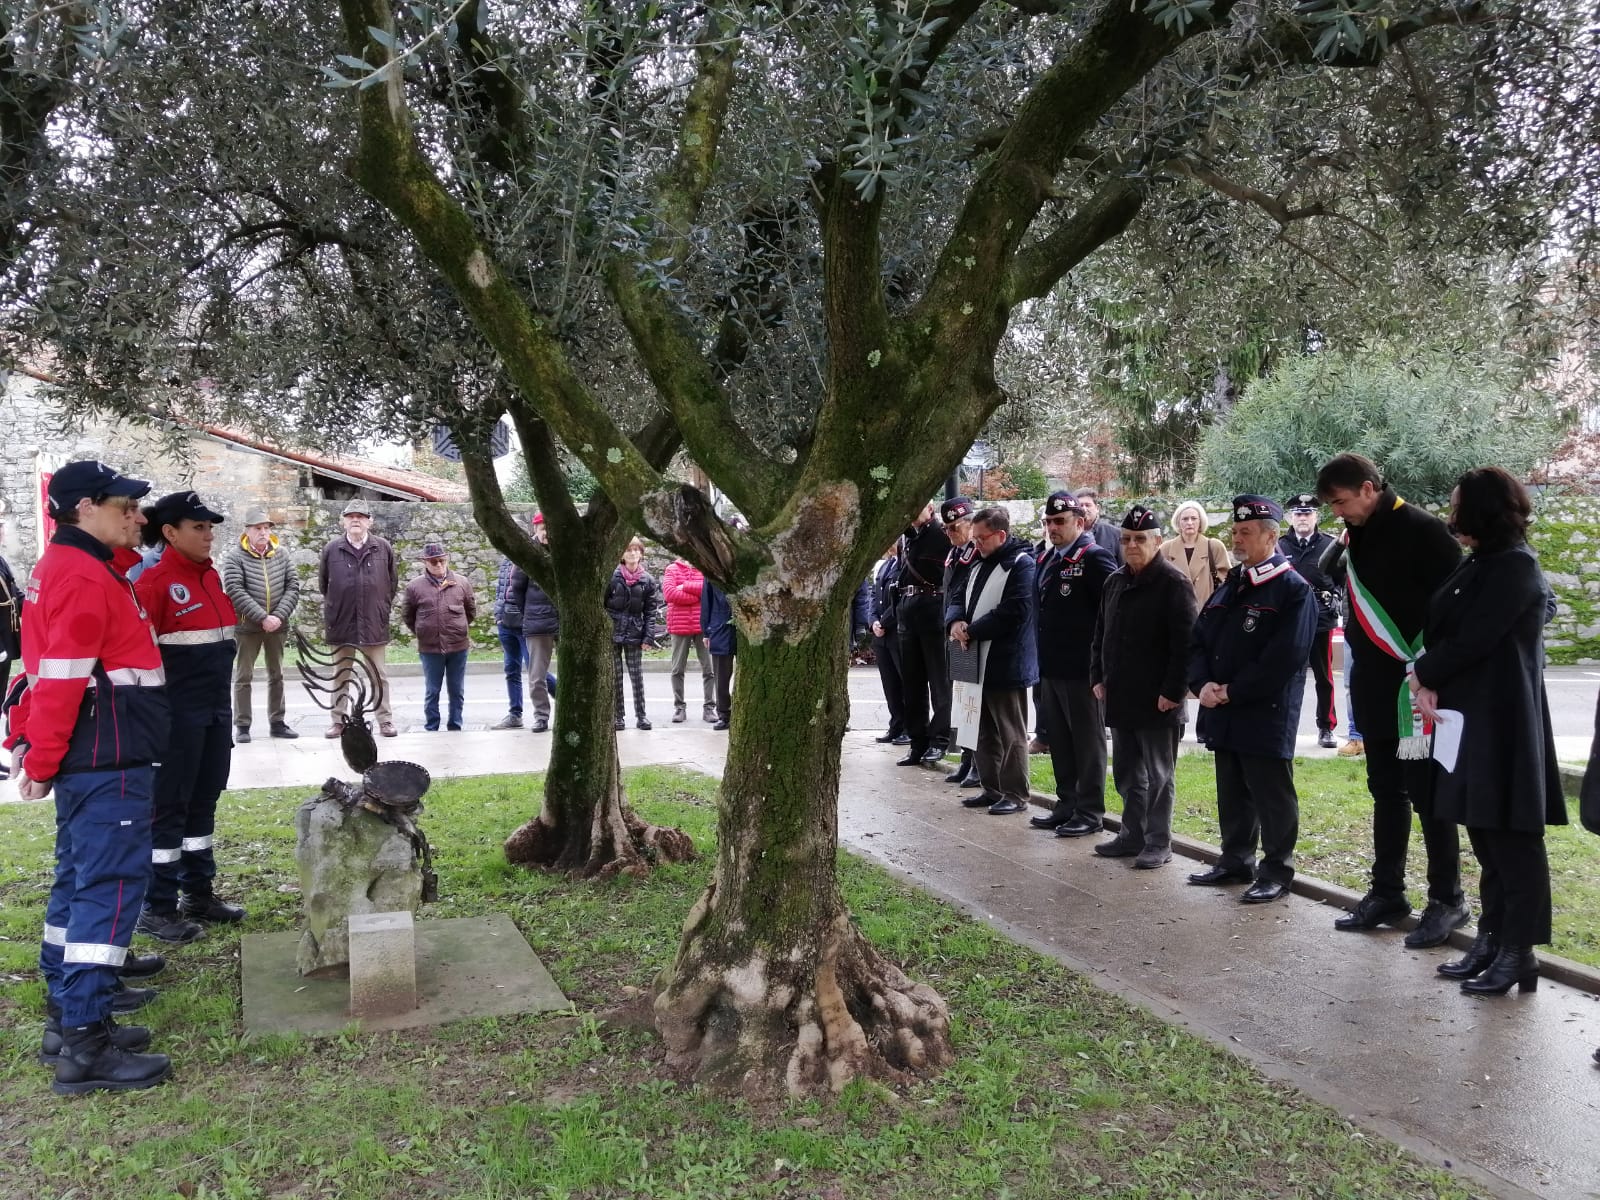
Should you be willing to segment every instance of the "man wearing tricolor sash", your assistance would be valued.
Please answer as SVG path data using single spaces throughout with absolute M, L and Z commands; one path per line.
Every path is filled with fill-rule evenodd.
M 967 807 L 986 805 L 993 816 L 1026 812 L 1029 796 L 1027 706 L 1028 689 L 1038 682 L 1036 641 L 1037 603 L 1035 588 L 1036 566 L 1031 546 L 1010 534 L 1008 513 L 1001 507 L 981 508 L 972 518 L 972 540 L 980 557 L 967 574 L 961 592 L 951 596 L 944 614 L 949 638 L 965 649 L 976 647 L 980 655 L 981 702 L 974 758 L 983 792 L 962 803 Z
M 1359 454 L 1333 457 L 1318 473 L 1317 494 L 1346 523 L 1348 548 L 1346 647 L 1352 663 L 1351 705 L 1365 741 L 1368 786 L 1374 802 L 1373 830 L 1374 858 L 1369 891 L 1352 912 L 1334 922 L 1341 931 L 1364 931 L 1399 922 L 1411 913 L 1404 876 L 1413 809 L 1420 823 L 1427 855 L 1428 902 L 1418 926 L 1405 936 L 1405 945 L 1416 949 L 1440 944 L 1470 917 L 1461 892 L 1458 828 L 1432 817 L 1428 727 L 1414 705 L 1408 679 L 1423 649 L 1422 634 L 1429 598 L 1460 561 L 1460 547 L 1440 519 L 1400 498 L 1384 481 L 1375 463 Z

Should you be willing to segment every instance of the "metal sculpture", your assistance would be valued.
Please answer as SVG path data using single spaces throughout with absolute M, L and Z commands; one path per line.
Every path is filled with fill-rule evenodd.
M 379 764 L 376 744 L 367 715 L 382 685 L 372 660 L 358 647 L 353 647 L 356 658 L 337 659 L 325 648 L 313 644 L 298 630 L 294 631 L 298 671 L 313 702 L 326 711 L 334 712 L 342 685 L 350 697 L 349 711 L 342 717 L 341 750 L 349 767 L 363 776 L 360 786 L 329 778 L 323 792 L 347 808 L 360 807 L 394 826 L 410 841 L 422 871 L 422 901 L 431 902 L 438 898 L 438 880 L 432 866 L 431 847 L 414 820 L 424 810 L 421 801 L 432 781 L 428 771 L 417 764 L 395 761 Z
M 294 641 L 298 657 L 297 667 L 312 703 L 333 714 L 341 687 L 346 687 L 350 698 L 350 709 L 342 718 L 341 749 L 346 762 L 356 773 L 365 773 L 378 762 L 377 746 L 367 716 L 382 686 L 376 668 L 363 650 L 353 646 L 356 658 L 339 661 L 328 650 L 310 643 L 299 630 L 294 630 Z

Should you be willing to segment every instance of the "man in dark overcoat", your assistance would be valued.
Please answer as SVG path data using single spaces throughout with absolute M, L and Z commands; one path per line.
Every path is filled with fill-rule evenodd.
M 1266 903 L 1285 895 L 1293 877 L 1293 851 L 1298 835 L 1298 801 L 1293 778 L 1293 759 L 1306 660 L 1316 624 L 1315 601 L 1308 584 L 1276 548 L 1282 512 L 1276 502 L 1257 495 L 1241 495 L 1232 502 L 1232 548 L 1239 561 L 1200 612 L 1191 641 L 1188 681 L 1201 706 L 1197 727 L 1198 739 L 1214 752 L 1221 853 L 1214 867 L 1189 875 L 1191 885 L 1214 886 L 1235 881 L 1251 883 L 1239 899 L 1246 903 Z
M 1134 857 L 1135 868 L 1156 869 L 1171 860 L 1171 821 L 1175 796 L 1175 760 L 1184 722 L 1189 643 L 1196 616 L 1197 599 L 1186 575 L 1159 553 L 1162 537 L 1159 515 L 1135 504 L 1121 522 L 1124 566 L 1107 579 L 1092 641 L 1090 677 L 1111 731 L 1114 784 L 1123 800 L 1122 828 L 1116 837 L 1095 846 L 1095 853 L 1105 857 Z
M 1461 892 L 1459 831 L 1454 823 L 1434 818 L 1431 805 L 1433 770 L 1420 718 L 1409 691 L 1408 675 L 1419 651 L 1429 598 L 1460 562 L 1460 547 L 1439 518 L 1403 500 L 1385 484 L 1375 463 L 1359 454 L 1338 454 L 1318 474 L 1316 492 L 1347 525 L 1347 607 L 1351 614 L 1345 632 L 1354 719 L 1364 738 L 1368 788 L 1372 796 L 1374 857 L 1369 890 L 1353 911 L 1335 921 L 1337 930 L 1366 931 L 1404 919 L 1412 910 L 1405 891 L 1405 869 L 1413 809 L 1421 827 L 1427 857 L 1428 903 L 1418 926 L 1405 936 L 1405 945 L 1416 948 L 1438 945 L 1471 917 Z
M 895 611 L 899 564 L 895 546 L 891 545 L 879 561 L 869 582 L 870 595 L 869 602 L 874 654 L 890 718 L 886 732 L 875 739 L 879 743 L 908 744 L 910 740 L 905 731 L 904 703 L 900 664 L 900 652 Z
M 1336 541 L 1332 536 L 1317 529 L 1319 507 L 1317 497 L 1310 493 L 1300 493 L 1288 500 L 1286 510 L 1290 531 L 1279 538 L 1278 548 L 1309 583 L 1317 600 L 1317 624 L 1309 659 L 1316 696 L 1316 717 L 1320 747 L 1333 749 L 1337 744 L 1334 732 L 1337 725 L 1332 669 L 1333 632 L 1338 623 L 1338 593 L 1344 582 L 1343 557 L 1338 555 L 1331 573 L 1322 566 L 1323 556 Z
M 980 557 L 966 577 L 964 589 L 952 598 L 945 615 L 950 639 L 965 648 L 977 646 L 982 656 L 982 695 L 975 761 L 984 791 L 962 803 L 970 808 L 987 804 L 992 815 L 1007 815 L 1026 811 L 1029 794 L 1027 710 L 1027 690 L 1037 682 L 1035 561 L 1029 544 L 1010 535 L 1008 513 L 1001 507 L 982 508 L 973 517 L 973 541 Z
M 900 540 L 897 618 L 901 655 L 900 662 L 906 731 L 912 742 L 898 765 L 915 766 L 941 758 L 949 739 L 951 687 L 945 653 L 943 567 L 949 547 L 944 528 L 930 502 Z
M 947 607 L 964 592 L 967 576 L 979 557 L 976 546 L 971 542 L 972 518 L 977 506 L 971 499 L 963 496 L 946 498 L 940 507 L 940 514 L 949 548 L 945 557 L 941 576 L 942 590 Z M 959 763 L 945 778 L 945 782 L 968 786 L 980 786 L 973 751 L 963 746 Z M 946 735 L 946 745 L 955 740 L 955 729 L 951 728 Z M 946 679 L 951 679 L 947 658 L 946 663 Z
M 1033 827 L 1054 830 L 1058 837 L 1083 837 L 1103 828 L 1106 769 L 1105 719 L 1102 703 L 1094 693 L 1090 675 L 1091 644 L 1105 581 L 1119 563 L 1095 541 L 1085 506 L 1069 492 L 1055 492 L 1046 500 L 1044 522 L 1051 550 L 1037 568 L 1039 685 L 1036 691 L 1039 731 L 1049 748 L 1055 780 L 1056 801 L 1050 813 L 1030 819 Z

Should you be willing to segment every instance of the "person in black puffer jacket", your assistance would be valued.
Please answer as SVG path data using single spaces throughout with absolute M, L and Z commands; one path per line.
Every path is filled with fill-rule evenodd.
M 514 614 L 519 621 L 527 666 L 529 695 L 533 710 L 532 732 L 539 733 L 548 731 L 551 711 L 551 698 L 554 693 L 550 668 L 560 629 L 559 611 L 549 595 L 518 566 L 511 571 L 503 620 L 509 622 Z M 534 520 L 534 538 L 542 543 L 547 540 L 542 514 L 536 514 Z
M 661 594 L 656 580 L 643 568 L 643 542 L 637 536 L 629 544 L 608 586 L 605 604 L 613 623 L 615 727 L 620 730 L 626 727 L 622 670 L 625 661 L 632 688 L 637 729 L 648 730 L 652 727 L 646 715 L 642 670 L 642 648 L 647 642 L 654 645 Z

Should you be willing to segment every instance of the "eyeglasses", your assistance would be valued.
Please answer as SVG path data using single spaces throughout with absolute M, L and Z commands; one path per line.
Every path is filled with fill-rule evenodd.
M 1043 523 L 1048 526 L 1057 525 L 1063 525 L 1067 523 L 1068 517 L 1063 514 L 1058 516 L 1048 516 L 1043 519 Z

